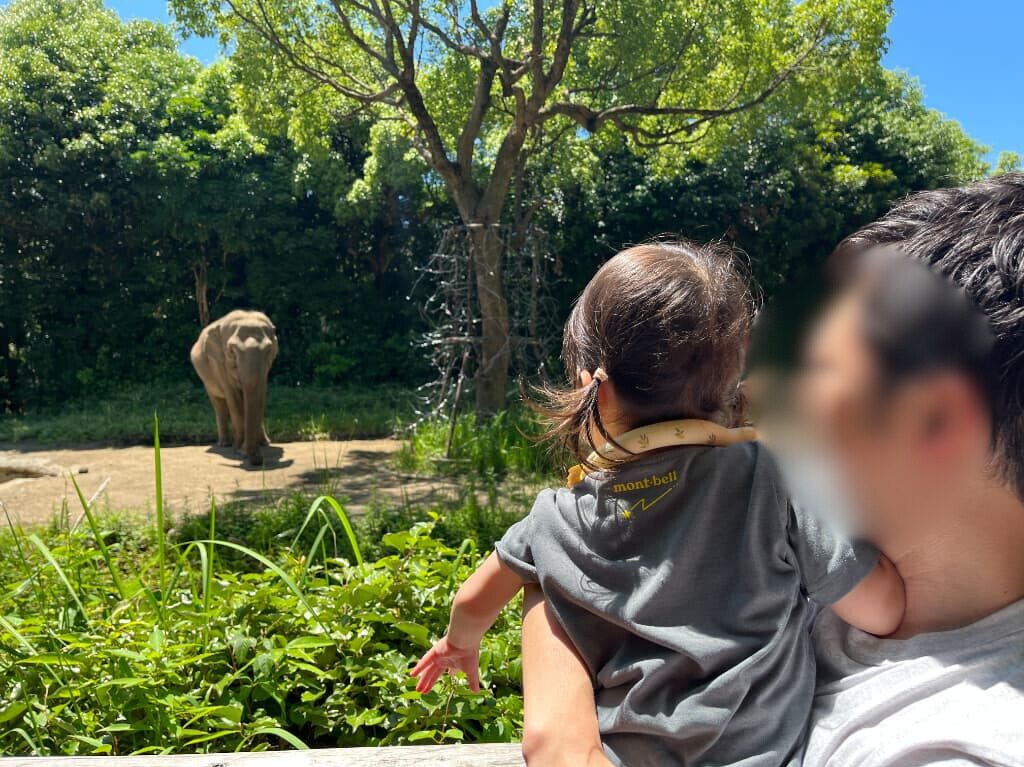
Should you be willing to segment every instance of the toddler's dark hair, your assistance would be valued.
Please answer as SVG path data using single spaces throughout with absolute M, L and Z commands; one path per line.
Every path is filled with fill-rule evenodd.
M 713 420 L 732 427 L 741 419 L 738 384 L 743 368 L 755 303 L 732 249 L 723 243 L 699 244 L 683 240 L 647 242 L 622 251 L 602 266 L 577 300 L 564 329 L 562 357 L 569 382 L 568 389 L 548 385 L 540 388 L 541 403 L 533 406 L 551 422 L 546 437 L 556 441 L 582 462 L 596 445 L 612 440 L 601 420 L 597 407 L 600 375 L 584 388 L 580 384 L 580 372 L 604 369 L 620 400 L 631 428 L 671 419 L 692 418 Z

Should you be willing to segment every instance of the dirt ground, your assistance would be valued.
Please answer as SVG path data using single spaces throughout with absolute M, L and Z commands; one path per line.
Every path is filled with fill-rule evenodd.
M 398 502 L 422 503 L 452 491 L 453 486 L 442 481 L 403 476 L 392 468 L 389 459 L 402 443 L 391 439 L 281 443 L 264 448 L 265 466 L 249 467 L 231 449 L 208 446 L 171 446 L 161 449 L 165 506 L 172 513 L 206 510 L 212 494 L 218 501 L 271 499 L 298 490 L 328 489 L 335 495 L 348 497 L 350 513 L 360 514 L 377 494 Z M 36 447 L 19 444 L 0 444 L 0 503 L 25 526 L 46 522 L 67 498 L 73 519 L 82 511 L 68 475 L 73 472 L 87 499 L 91 497 L 106 479 L 110 481 L 95 503 L 97 509 L 152 511 L 154 507 L 154 464 L 152 447 L 75 446 L 66 448 Z

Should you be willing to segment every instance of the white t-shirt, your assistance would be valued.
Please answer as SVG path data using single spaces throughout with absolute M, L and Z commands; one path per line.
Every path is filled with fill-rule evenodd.
M 905 640 L 880 639 L 846 625 L 827 609 L 819 617 L 813 631 L 818 665 L 818 678 L 804 759 L 804 767 L 919 767 L 925 765 L 964 767 L 980 765 L 1024 767 L 1024 599 L 969 626 L 952 631 L 924 634 Z

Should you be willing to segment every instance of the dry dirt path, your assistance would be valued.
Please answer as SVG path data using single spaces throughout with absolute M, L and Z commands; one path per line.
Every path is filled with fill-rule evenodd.
M 377 494 L 398 502 L 423 503 L 452 491 L 454 485 L 438 480 L 403 476 L 392 468 L 390 458 L 402 444 L 395 439 L 280 443 L 264 449 L 266 464 L 262 467 L 248 467 L 229 449 L 191 445 L 162 447 L 164 502 L 171 513 L 199 512 L 207 508 L 212 494 L 219 502 L 248 499 L 274 498 L 298 490 L 314 491 L 322 487 L 349 499 L 349 511 L 358 515 Z M 100 509 L 152 512 L 155 504 L 153 448 L 144 446 L 113 447 L 107 446 L 36 447 L 19 444 L 0 444 L 0 503 L 25 526 L 48 521 L 67 498 L 73 518 L 81 511 L 68 475 L 72 471 L 88 499 L 109 477 L 108 485 L 95 504 Z

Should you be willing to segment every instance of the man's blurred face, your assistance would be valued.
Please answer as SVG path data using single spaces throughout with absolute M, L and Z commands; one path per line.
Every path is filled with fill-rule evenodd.
M 916 512 L 927 505 L 927 497 L 940 486 L 932 475 L 933 468 L 919 438 L 919 394 L 914 387 L 885 392 L 877 361 L 862 334 L 864 305 L 855 290 L 839 297 L 818 321 L 806 348 L 804 369 L 796 390 L 796 406 L 814 436 L 837 464 L 868 533 L 880 534 L 920 522 Z
M 817 436 L 822 439 L 845 460 L 869 449 L 870 430 L 865 428 L 870 410 L 869 399 L 876 386 L 876 373 L 873 359 L 859 332 L 860 305 L 854 296 L 848 295 L 840 298 L 824 313 L 813 330 L 806 349 L 802 374 L 797 391 L 797 406 Z

